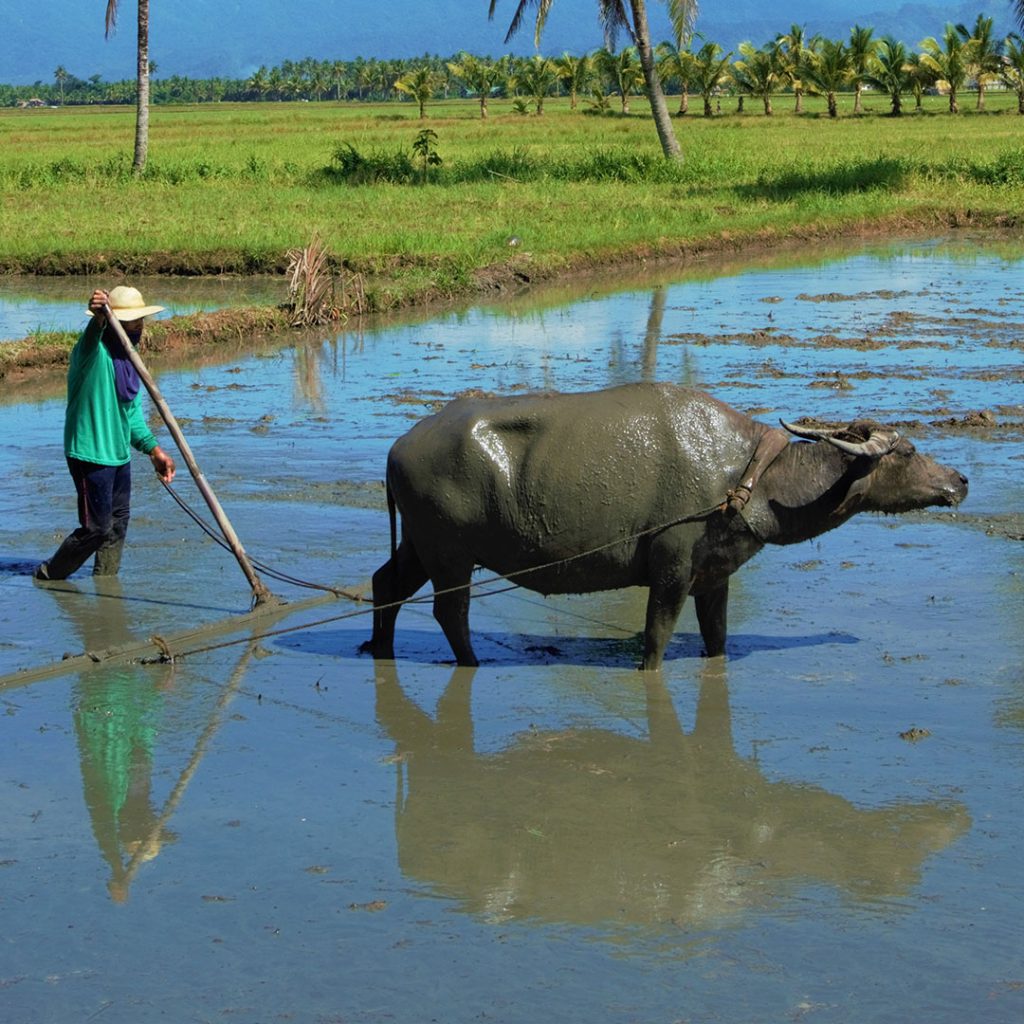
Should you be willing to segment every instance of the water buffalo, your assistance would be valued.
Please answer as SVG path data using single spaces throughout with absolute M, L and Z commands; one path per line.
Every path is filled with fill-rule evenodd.
M 392 658 L 398 606 L 430 579 L 434 589 L 433 609 L 460 666 L 477 665 L 468 625 L 470 575 L 478 565 L 542 594 L 583 593 L 637 586 L 649 587 L 642 668 L 658 668 L 688 593 L 693 595 L 706 654 L 724 653 L 729 575 L 765 545 L 801 542 L 836 527 L 858 511 L 896 512 L 961 502 L 967 493 L 967 478 L 921 454 L 896 432 L 871 421 L 857 421 L 836 432 L 787 430 L 815 443 L 788 443 L 788 434 L 752 419 L 704 393 L 670 384 L 635 383 L 589 393 L 459 398 L 423 420 L 395 442 L 388 456 L 386 483 L 392 528 L 392 555 L 373 576 L 373 635 L 365 647 L 377 658 Z M 395 508 L 401 513 L 401 543 L 396 545 Z

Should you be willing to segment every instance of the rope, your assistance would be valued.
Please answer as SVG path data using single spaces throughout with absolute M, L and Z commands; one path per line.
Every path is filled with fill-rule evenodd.
M 430 594 L 358 609 L 299 625 L 291 626 L 182 652 L 181 657 L 210 652 L 243 643 L 313 628 L 359 616 L 410 604 L 422 604 L 447 594 L 484 587 L 496 583 L 506 582 L 512 584 L 477 596 L 494 596 L 520 587 L 514 578 L 567 564 L 619 545 L 650 535 L 654 535 L 675 526 L 703 520 L 727 506 L 723 502 L 602 544 L 576 554 L 505 574 L 498 574 L 479 580 L 434 591 Z M 300 587 L 322 590 L 363 604 L 366 600 L 361 594 L 351 591 L 305 580 L 275 570 L 250 556 L 252 565 L 271 578 Z M 164 487 L 179 506 L 212 540 L 226 550 L 231 551 L 230 545 L 165 482 Z
M 299 587 L 324 591 L 358 602 L 363 600 L 362 596 L 354 592 L 298 578 L 274 569 L 250 556 L 250 563 L 265 575 L 278 581 Z M 232 551 L 230 546 L 220 533 L 216 530 L 193 509 L 168 483 L 161 481 L 165 489 L 179 506 L 208 537 L 225 550 Z

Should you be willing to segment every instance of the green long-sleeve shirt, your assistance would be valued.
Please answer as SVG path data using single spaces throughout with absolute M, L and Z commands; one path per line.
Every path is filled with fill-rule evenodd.
M 102 326 L 94 318 L 86 327 L 71 353 L 67 381 L 67 401 L 64 436 L 65 455 L 70 458 L 103 465 L 120 466 L 130 461 L 132 448 L 147 454 L 158 445 L 156 439 L 146 424 L 141 406 L 141 391 L 132 401 L 124 402 L 117 397 L 113 360 L 101 340 Z

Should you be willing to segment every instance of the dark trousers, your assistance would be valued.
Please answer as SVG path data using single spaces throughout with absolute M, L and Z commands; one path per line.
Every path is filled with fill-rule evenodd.
M 46 564 L 48 579 L 65 579 L 77 570 L 93 555 L 97 555 L 94 573 L 116 575 L 130 516 L 131 462 L 118 466 L 105 466 L 68 458 L 67 462 L 76 490 L 79 527 L 68 536 Z

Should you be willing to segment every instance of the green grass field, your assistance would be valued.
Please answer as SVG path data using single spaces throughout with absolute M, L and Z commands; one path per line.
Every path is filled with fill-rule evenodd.
M 527 260 L 540 276 L 568 268 L 795 236 L 826 236 L 896 227 L 929 230 L 945 224 L 1019 224 L 1024 213 L 1024 123 L 1010 94 L 989 93 L 986 113 L 974 113 L 972 94 L 961 97 L 962 114 L 949 116 L 944 97 L 927 97 L 923 111 L 890 119 L 886 97 L 870 94 L 865 116 L 850 117 L 851 98 L 840 98 L 841 118 L 830 122 L 821 99 L 808 99 L 803 117 L 792 114 L 793 96 L 779 95 L 771 119 L 748 97 L 743 115 L 724 97 L 721 117 L 674 119 L 686 159 L 679 167 L 663 163 L 644 98 L 633 97 L 631 115 L 591 116 L 569 110 L 567 100 L 548 100 L 543 117 L 516 115 L 508 101 L 492 101 L 490 119 L 481 122 L 475 101 L 434 102 L 422 123 L 413 104 L 264 103 L 152 109 L 148 171 L 138 181 L 130 176 L 134 108 L 0 109 L 0 270 L 8 272 L 124 271 L 202 272 L 280 269 L 287 251 L 319 235 L 333 255 L 353 270 L 392 280 L 397 293 L 456 293 L 469 287 L 475 271 Z M 335 153 L 346 144 L 386 165 L 408 155 L 422 126 L 434 130 L 442 164 L 423 182 L 352 185 L 338 177 Z

